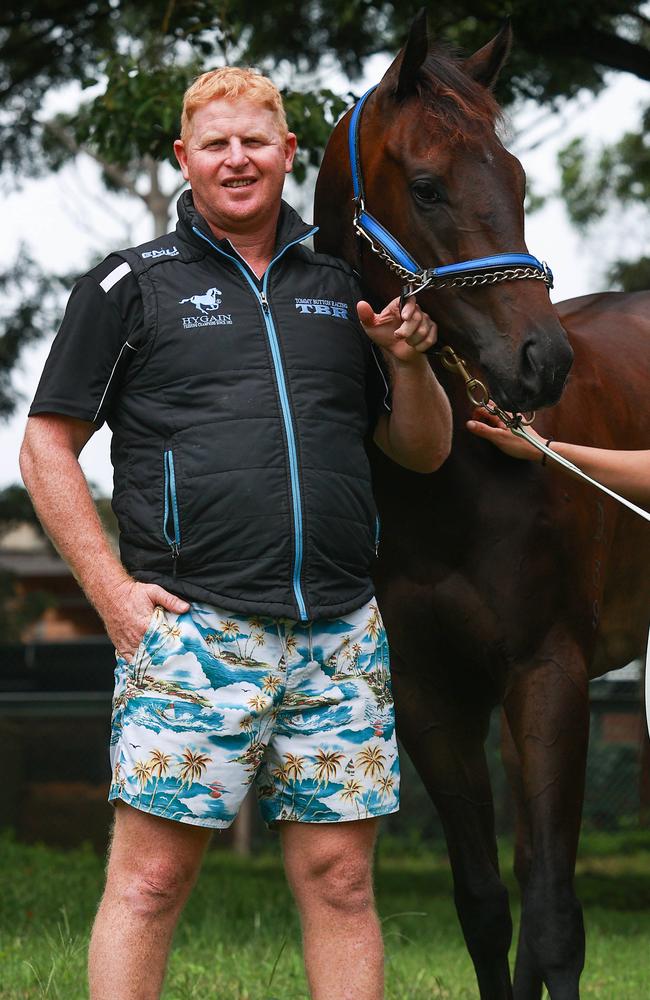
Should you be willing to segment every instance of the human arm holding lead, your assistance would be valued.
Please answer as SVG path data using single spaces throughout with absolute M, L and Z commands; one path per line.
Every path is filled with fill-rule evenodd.
M 605 449 L 568 443 L 551 439 L 549 448 L 572 463 L 592 478 L 633 501 L 647 504 L 650 500 L 650 450 L 631 450 Z M 477 436 L 489 441 L 511 457 L 533 461 L 542 462 L 543 453 L 524 440 L 513 435 L 496 415 L 480 412 L 481 419 L 473 419 L 467 422 L 468 429 Z M 547 443 L 532 427 L 526 427 L 527 433 L 542 443 Z M 478 410 L 474 417 L 479 416 Z
M 400 312 L 399 299 L 394 299 L 377 315 L 364 300 L 357 304 L 359 319 L 370 339 L 381 348 L 389 368 L 392 404 L 391 413 L 381 415 L 375 427 L 374 442 L 394 461 L 413 471 L 424 473 L 432 472 L 439 468 L 449 455 L 451 446 L 452 418 L 448 398 L 434 375 L 425 353 L 436 343 L 437 326 L 420 308 L 414 299 L 408 299 Z
M 111 547 L 103 529 L 84 474 L 77 457 L 96 429 L 93 423 L 53 413 L 29 417 L 20 455 L 21 473 L 37 514 L 45 530 L 103 620 L 108 634 L 119 654 L 130 660 L 140 642 L 156 605 L 180 613 L 188 609 L 188 604 L 157 585 L 137 582 L 129 576 Z

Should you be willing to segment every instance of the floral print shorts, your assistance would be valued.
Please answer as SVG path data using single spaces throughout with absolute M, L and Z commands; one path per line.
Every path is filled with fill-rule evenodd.
M 337 822 L 378 816 L 398 810 L 399 771 L 386 635 L 375 600 L 344 617 L 305 623 L 265 616 L 243 617 L 200 603 L 193 603 L 188 612 L 178 615 L 158 607 L 130 664 L 118 655 L 111 733 L 112 780 L 108 799 L 122 800 L 139 809 L 169 819 L 206 827 L 223 828 L 231 824 L 249 787 L 254 781 L 265 821 Z

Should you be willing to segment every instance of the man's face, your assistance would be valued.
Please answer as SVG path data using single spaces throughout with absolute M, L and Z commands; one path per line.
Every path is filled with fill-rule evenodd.
M 291 170 L 296 147 L 296 137 L 290 132 L 283 142 L 272 112 L 244 98 L 234 100 L 216 99 L 198 109 L 193 116 L 189 138 L 184 142 L 176 140 L 174 150 L 184 177 L 191 184 L 195 206 L 209 223 L 225 233 L 250 233 L 277 219 L 285 174 Z

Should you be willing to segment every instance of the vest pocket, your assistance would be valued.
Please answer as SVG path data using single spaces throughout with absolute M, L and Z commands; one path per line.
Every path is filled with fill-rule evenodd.
M 180 553 L 181 539 L 179 510 L 177 496 L 173 451 L 169 448 L 164 453 L 164 502 L 163 525 L 163 535 L 171 550 L 173 570 L 173 576 L 176 576 L 176 565 Z

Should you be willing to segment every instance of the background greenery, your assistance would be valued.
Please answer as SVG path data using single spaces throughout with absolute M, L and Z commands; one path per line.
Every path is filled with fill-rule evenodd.
M 247 861 L 222 851 L 211 852 L 178 929 L 163 1000 L 307 1000 L 296 914 L 283 878 L 276 842 L 271 840 L 264 856 Z M 81 1000 L 86 997 L 85 962 L 88 934 L 101 889 L 104 863 L 88 849 L 64 853 L 42 847 L 26 847 L 6 838 L 0 841 L 0 960 L 0 1000 Z M 469 1000 L 476 996 L 475 980 L 455 916 L 450 876 L 444 853 L 413 848 L 387 838 L 380 841 L 377 863 L 377 894 L 387 953 L 387 1000 Z M 576 888 L 584 904 L 588 946 L 580 996 L 587 1000 L 645 1000 L 650 972 L 650 833 L 583 835 Z M 517 895 L 510 871 L 512 855 L 507 844 L 501 854 L 512 899 Z
M 0 15 L 0 188 L 6 191 L 21 185 L 25 178 L 46 175 L 80 156 L 91 156 L 100 166 L 105 187 L 146 204 L 156 234 L 167 230 L 170 210 L 179 189 L 180 175 L 169 168 L 184 87 L 200 71 L 222 64 L 253 64 L 269 74 L 284 90 L 291 126 L 300 136 L 301 152 L 295 173 L 299 181 L 318 163 L 332 126 L 356 90 L 368 57 L 379 52 L 396 53 L 422 0 L 338 0 L 260 4 L 250 0 L 33 0 L 29 4 L 3 5 Z M 551 110 L 581 91 L 599 92 L 612 72 L 625 72 L 650 81 L 650 8 L 645 0 L 548 0 L 543 6 L 531 0 L 452 0 L 429 7 L 430 35 L 470 53 L 487 42 L 506 15 L 511 18 L 516 41 L 496 94 L 506 106 L 529 98 Z M 631 203 L 647 211 L 650 192 L 649 110 L 639 134 L 627 135 L 609 149 L 591 150 L 578 139 L 562 156 L 562 193 L 575 224 L 588 228 L 614 206 Z M 0 418 L 10 415 L 16 403 L 10 376 L 22 349 L 52 327 L 71 276 L 44 274 L 24 248 L 0 281 Z M 643 260 L 612 262 L 611 278 L 621 287 L 650 286 L 650 262 Z M 65 95 L 69 111 L 50 112 L 52 95 Z

